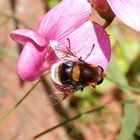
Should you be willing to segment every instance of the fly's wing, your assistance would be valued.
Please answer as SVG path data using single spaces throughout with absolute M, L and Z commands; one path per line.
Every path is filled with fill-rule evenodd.
M 44 84 L 45 86 L 46 91 L 48 96 L 47 100 L 45 99 L 48 105 L 55 105 L 61 102 L 65 99 L 70 95 L 73 93 L 74 89 L 74 87 L 72 86 L 65 86 L 61 84 L 57 83 L 53 81 L 51 76 L 50 74 L 45 77 L 47 79 L 47 83 Z
M 56 83 L 52 82 L 54 86 L 53 88 L 55 91 L 50 94 L 49 93 L 49 97 L 52 105 L 53 104 L 54 105 L 59 103 L 65 99 L 74 92 L 74 87 L 72 86 L 66 86 L 60 85 Z
M 64 62 L 70 60 L 74 61 L 78 61 L 80 57 L 77 53 L 72 51 L 71 48 L 70 43 L 68 38 L 68 43 L 70 44 L 66 45 L 65 45 L 54 40 L 51 40 L 49 44 L 50 48 L 54 50 L 52 51 L 55 51 L 55 53 L 59 59 L 60 58 L 63 62 L 64 60 Z
M 55 92 L 49 95 L 50 103 L 48 104 L 53 105 L 55 105 L 60 103 L 70 95 L 72 94 L 72 92 L 66 93 L 64 93 L 60 91 L 59 92 Z

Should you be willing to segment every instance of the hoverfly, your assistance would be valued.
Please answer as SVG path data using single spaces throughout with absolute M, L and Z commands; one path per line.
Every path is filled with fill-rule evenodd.
M 62 49 L 64 50 L 60 49 L 57 45 L 56 51 L 55 49 L 56 53 L 64 54 L 63 55 L 65 56 L 60 56 L 62 60 L 62 61 L 56 63 L 52 65 L 51 70 L 51 78 L 55 86 L 58 91 L 54 93 L 49 95 L 49 96 L 51 100 L 52 104 L 56 104 L 63 100 L 69 95 L 78 90 L 82 90 L 81 91 L 87 86 L 91 86 L 94 88 L 96 87 L 94 86 L 101 84 L 103 81 L 106 75 L 103 68 L 100 66 L 93 65 L 86 62 L 85 60 L 89 57 L 91 53 L 94 48 L 94 45 L 93 45 L 91 50 L 84 60 L 83 60 L 81 56 L 77 56 L 79 55 L 77 53 L 72 51 L 71 48 L 70 39 L 68 39 L 68 44 L 69 42 L 68 48 L 66 45 L 66 50 Z

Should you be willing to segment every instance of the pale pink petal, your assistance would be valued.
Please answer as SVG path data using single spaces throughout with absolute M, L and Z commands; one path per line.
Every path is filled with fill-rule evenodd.
M 38 47 L 36 44 L 36 46 L 30 42 L 27 42 L 24 47 L 19 59 L 17 67 L 18 75 L 19 73 L 20 78 L 26 81 L 31 81 L 35 79 L 42 74 L 43 71 L 47 69 L 47 64 L 45 62 L 45 57 L 47 52 L 46 48 L 42 47 Z
M 105 69 L 109 62 L 111 53 L 110 43 L 108 35 L 106 33 L 103 28 L 99 25 L 95 23 L 93 25 L 93 23 L 89 21 L 85 23 L 79 28 L 69 35 L 62 39 L 57 41 L 60 41 L 63 45 L 58 46 L 62 48 L 59 49 L 62 50 L 67 50 L 64 48 L 68 47 L 68 42 L 67 38 L 71 39 L 70 40 L 70 44 L 71 50 L 80 56 L 83 60 L 88 56 L 91 51 L 91 54 L 90 55 L 85 61 L 89 63 L 102 66 Z M 60 55 L 60 51 L 57 53 L 59 51 L 56 51 L 56 53 L 60 59 L 63 55 L 64 56 L 62 51 Z M 94 44 L 94 47 L 92 51 L 92 53 L 91 50 Z M 57 46 L 56 47 L 57 49 Z M 55 51 L 55 48 L 54 49 Z
M 73 31 L 83 24 L 86 20 L 87 21 L 91 12 L 91 7 L 87 0 L 63 0 L 54 8 L 50 10 L 47 14 L 40 19 L 38 27 L 38 32 L 44 36 L 47 41 L 51 40 L 52 39 L 60 39 L 66 36 Z
M 32 30 L 26 29 L 18 29 L 16 30 L 12 32 L 11 31 L 10 37 L 17 42 L 23 45 L 25 45 L 27 41 L 34 43 L 39 46 L 42 47 L 46 46 L 46 40 L 38 33 Z
M 107 0 L 111 8 L 118 18 L 123 22 L 132 28 L 138 31 L 140 31 L 140 0 Z

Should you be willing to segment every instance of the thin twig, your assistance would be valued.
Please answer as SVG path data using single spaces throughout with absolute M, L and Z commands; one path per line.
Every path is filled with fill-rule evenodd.
M 33 90 L 41 81 L 43 79 L 41 79 L 37 81 L 29 90 L 16 104 L 10 109 L 9 108 L 9 112 L 8 110 L 1 118 L 0 116 L 0 123 L 1 123 L 13 112 L 17 109 L 17 108 L 24 100 Z M 42 76 L 46 76 L 48 74 L 48 70 L 47 72 Z
M 68 124 L 66 123 L 70 123 L 70 122 L 75 120 L 78 119 L 83 116 L 91 113 L 96 112 L 104 108 L 106 106 L 104 105 L 101 106 L 97 108 L 92 109 L 82 113 L 78 114 L 77 115 L 62 122 L 46 130 L 45 130 L 42 132 L 36 135 L 29 139 L 30 140 L 35 140 L 40 137 L 43 136 L 43 135 L 48 133 L 62 126 Z

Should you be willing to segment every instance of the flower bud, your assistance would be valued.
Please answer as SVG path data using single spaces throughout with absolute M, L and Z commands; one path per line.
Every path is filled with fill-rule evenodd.
M 88 0 L 91 4 L 91 5 L 97 12 L 100 16 L 106 20 L 106 21 L 104 25 L 105 29 L 108 25 L 110 25 L 113 20 L 115 16 L 114 12 L 112 11 L 107 1 L 108 0 Z

